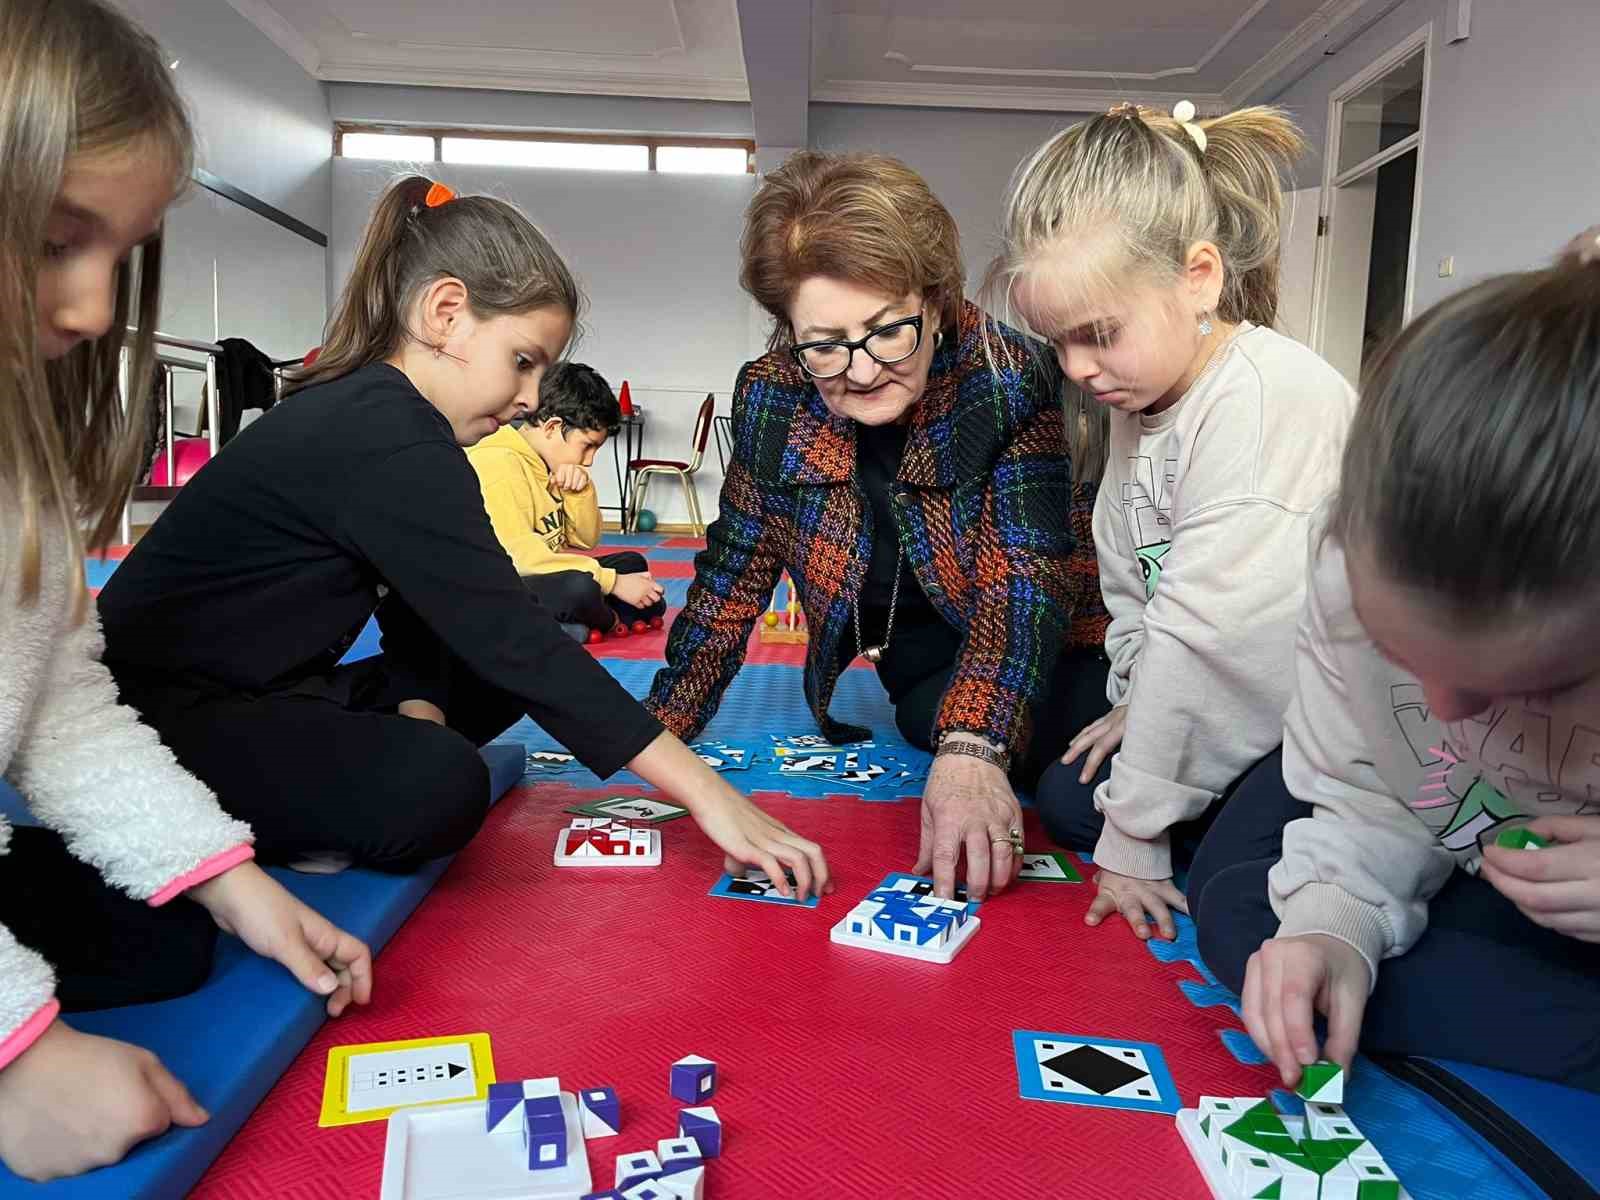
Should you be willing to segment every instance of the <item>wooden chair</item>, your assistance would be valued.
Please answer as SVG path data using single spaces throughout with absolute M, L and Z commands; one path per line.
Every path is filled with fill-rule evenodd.
M 641 458 L 629 461 L 629 473 L 631 481 L 627 529 L 636 530 L 638 514 L 643 508 L 649 481 L 656 476 L 675 476 L 684 488 L 686 506 L 696 536 L 705 536 L 706 530 L 695 488 L 695 476 L 702 465 L 706 446 L 712 432 L 715 401 L 714 394 L 708 393 L 699 410 L 695 423 L 692 441 L 693 456 L 690 461 Z

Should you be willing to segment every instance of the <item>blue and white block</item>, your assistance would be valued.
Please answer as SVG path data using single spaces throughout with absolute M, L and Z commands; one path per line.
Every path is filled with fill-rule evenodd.
M 586 1138 L 597 1138 L 615 1136 L 620 1132 L 620 1103 L 614 1088 L 607 1086 L 582 1089 L 578 1094 L 582 1129 Z
M 621 1193 L 623 1200 L 675 1200 L 674 1194 L 658 1180 L 647 1180 L 625 1189 Z
M 695 1103 L 709 1099 L 715 1093 L 717 1082 L 716 1063 L 697 1055 L 688 1055 L 672 1064 L 670 1071 L 669 1088 L 672 1095 L 686 1103 Z
M 526 1128 L 525 1147 L 527 1154 L 527 1166 L 531 1171 L 564 1167 L 567 1161 L 568 1149 L 566 1118 L 558 1095 L 524 1100 Z
M 722 1149 L 723 1131 L 720 1119 L 713 1106 L 701 1106 L 682 1109 L 678 1120 L 679 1138 L 692 1138 L 697 1145 L 703 1160 L 719 1156 Z
M 555 1076 L 511 1082 L 489 1083 L 486 1107 L 486 1133 L 524 1133 L 527 1129 L 525 1104 L 529 1100 L 554 1098 L 559 1106 L 559 1081 Z
M 684 1170 L 663 1175 L 655 1184 L 670 1193 L 674 1200 L 703 1200 L 705 1184 L 705 1170 L 703 1166 L 693 1166 Z
M 663 1139 L 658 1144 L 657 1154 L 661 1165 L 663 1177 L 703 1165 L 703 1156 L 696 1141 L 692 1137 L 681 1137 L 670 1139 Z
M 655 1153 L 646 1150 L 629 1154 L 619 1155 L 616 1161 L 615 1186 L 618 1190 L 626 1190 L 639 1184 L 660 1177 L 662 1169 L 660 1162 Z

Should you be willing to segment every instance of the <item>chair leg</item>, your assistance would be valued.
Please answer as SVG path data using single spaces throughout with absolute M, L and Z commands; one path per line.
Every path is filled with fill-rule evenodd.
M 630 532 L 637 532 L 639 514 L 644 508 L 644 502 L 648 486 L 652 473 L 647 469 L 639 471 L 636 475 L 632 490 L 630 508 Z
M 696 487 L 694 475 L 691 471 L 683 474 L 684 484 L 692 523 L 696 536 L 703 537 L 707 534 Z

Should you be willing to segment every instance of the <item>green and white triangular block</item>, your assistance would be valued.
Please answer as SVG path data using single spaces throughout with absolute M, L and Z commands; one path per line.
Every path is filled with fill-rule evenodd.
M 1325 1060 L 1319 1060 L 1303 1069 L 1302 1079 L 1295 1090 L 1307 1102 L 1315 1101 L 1335 1105 L 1343 1104 L 1344 1070 L 1336 1063 Z

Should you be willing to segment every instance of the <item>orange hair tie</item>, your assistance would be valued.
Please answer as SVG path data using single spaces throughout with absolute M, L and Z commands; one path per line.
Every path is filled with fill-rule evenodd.
M 437 208 L 457 198 L 457 193 L 447 186 L 439 182 L 433 182 L 425 197 L 425 205 L 429 208 Z

